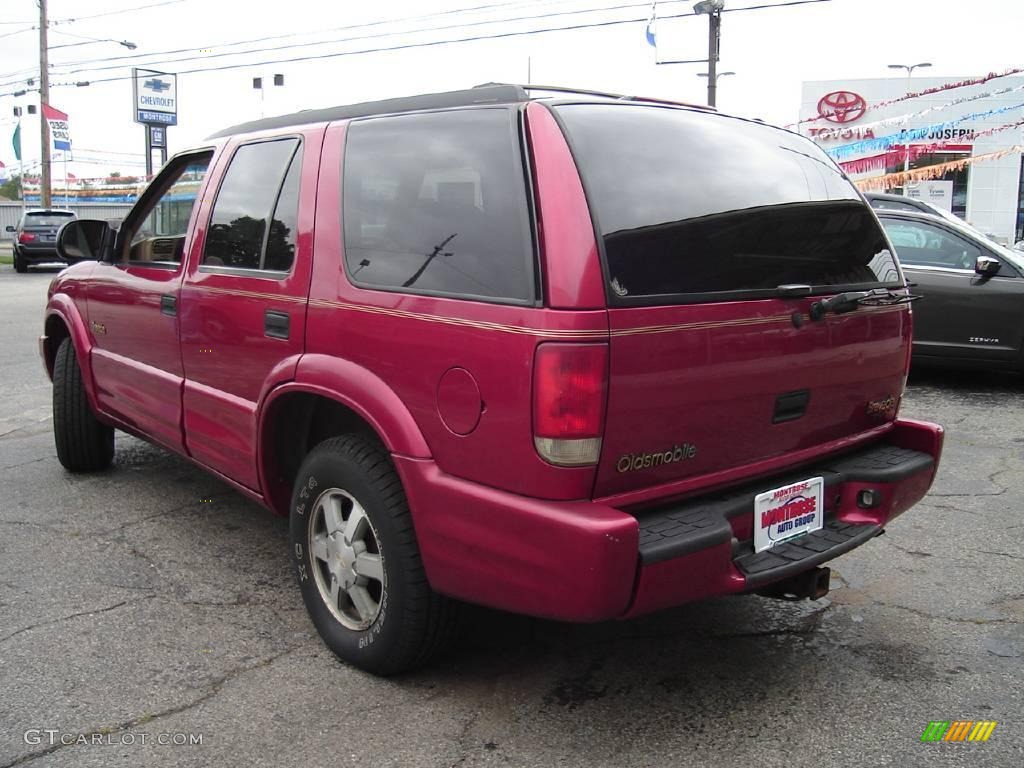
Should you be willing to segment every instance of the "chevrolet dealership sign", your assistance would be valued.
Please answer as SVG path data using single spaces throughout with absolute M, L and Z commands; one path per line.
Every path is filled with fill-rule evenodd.
M 177 125 L 176 75 L 149 70 L 134 68 L 133 73 L 133 88 L 135 107 L 135 121 L 146 124 Z

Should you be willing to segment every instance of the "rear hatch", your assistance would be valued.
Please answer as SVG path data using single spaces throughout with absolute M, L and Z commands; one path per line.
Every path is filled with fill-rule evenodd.
M 22 232 L 31 235 L 32 239 L 25 239 L 26 244 L 30 246 L 46 246 L 55 244 L 57 234 L 63 225 L 75 218 L 74 214 L 48 211 L 26 213 L 23 221 Z
M 642 490 L 670 482 L 667 492 L 678 493 L 740 480 L 809 460 L 875 434 L 894 418 L 907 367 L 911 327 L 907 305 L 865 306 L 812 319 L 812 305 L 841 291 L 902 290 L 901 273 L 874 215 L 832 161 L 807 139 L 763 124 L 702 111 L 630 104 L 561 104 L 553 107 L 574 151 L 599 236 L 608 286 L 611 337 L 607 413 L 595 496 Z

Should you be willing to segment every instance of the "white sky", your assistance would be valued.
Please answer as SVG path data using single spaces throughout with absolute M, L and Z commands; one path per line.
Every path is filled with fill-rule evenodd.
M 381 0 L 377 2 L 305 0 L 270 3 L 207 0 L 49 0 L 51 20 L 80 19 L 50 27 L 52 83 L 119 77 L 126 79 L 83 87 L 52 87 L 51 104 L 69 114 L 76 157 L 100 161 L 68 163 L 70 171 L 81 177 L 106 175 L 110 170 L 142 174 L 144 128 L 132 122 L 132 95 L 129 68 L 96 71 L 94 67 L 144 66 L 168 72 L 459 37 L 626 18 L 647 18 L 651 5 L 631 0 Z M 224 126 L 260 117 L 260 103 L 251 78 L 265 77 L 265 115 L 393 96 L 459 88 L 490 81 L 526 82 L 529 56 L 533 82 L 641 94 L 704 103 L 706 82 L 696 76 L 706 64 L 657 65 L 640 23 L 328 58 L 316 61 L 257 65 L 210 73 L 181 74 L 178 81 L 179 125 L 167 130 L 172 154 Z M 921 75 L 957 78 L 1024 65 L 1019 35 L 1024 24 L 1024 3 L 1020 0 L 833 0 L 819 4 L 723 14 L 720 70 L 738 73 L 719 81 L 719 109 L 782 124 L 797 119 L 801 81 L 890 76 L 887 63 L 933 62 Z M 4 0 L 0 6 L 0 160 L 14 170 L 12 106 L 28 104 L 31 96 L 9 96 L 38 66 L 38 31 L 23 29 L 39 24 L 36 0 Z M 658 22 L 658 55 L 663 59 L 692 59 L 707 55 L 707 17 L 694 17 Z M 28 162 L 38 158 L 38 124 L 33 117 L 22 124 L 23 155 Z M 133 53 L 111 42 L 52 49 L 58 45 L 85 41 L 62 34 L 135 41 L 139 48 Z M 513 22 L 504 19 L 616 6 L 636 7 Z M 692 2 L 658 2 L 659 15 L 691 12 Z M 302 43 L 300 47 L 230 57 L 218 54 Z M 786 0 L 726 0 L 727 10 Z M 457 29 L 413 31 L 491 19 L 496 23 Z M 295 33 L 290 37 L 228 48 L 227 43 Z M 339 28 L 389 19 L 411 19 L 405 22 L 344 30 Z M 486 5 L 493 8 L 423 19 L 429 14 Z M 283 89 L 269 85 L 274 73 L 286 75 Z M 208 50 L 169 55 L 164 51 L 201 47 Z M 164 6 L 125 11 L 160 1 Z M 371 34 L 372 39 L 339 41 Z M 71 68 L 66 62 L 88 62 Z M 115 58 L 141 54 L 133 60 Z

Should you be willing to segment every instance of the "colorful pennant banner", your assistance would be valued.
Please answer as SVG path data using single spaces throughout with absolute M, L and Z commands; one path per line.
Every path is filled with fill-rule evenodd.
M 882 154 L 840 162 L 839 166 L 848 174 L 861 174 L 900 163 L 904 161 L 907 150 L 903 148 L 889 150 Z M 921 156 L 933 153 L 951 146 L 951 142 L 941 142 L 928 145 L 910 145 L 910 157 L 911 163 Z M 972 142 L 1003 131 L 1024 127 L 1024 119 L 1016 122 L 980 131 L 974 134 Z
M 855 181 L 854 184 L 862 191 L 886 189 L 902 186 L 911 181 L 921 181 L 934 179 L 951 171 L 958 171 L 972 164 L 997 160 L 1012 154 L 1024 152 L 1024 145 L 1016 145 L 1010 148 L 949 162 L 903 172 L 892 173 Z
M 992 110 L 965 115 L 949 121 L 864 140 L 825 150 L 836 161 L 866 152 L 884 150 L 896 144 L 903 144 L 922 139 L 963 122 L 978 120 L 1012 111 L 1018 109 L 1024 108 L 1024 102 Z
M 867 123 L 857 123 L 856 128 L 861 131 L 905 123 L 912 119 L 925 116 L 931 113 L 940 111 L 967 103 L 1010 93 L 1024 91 L 1024 85 L 1010 87 L 960 98 L 937 106 L 927 108 L 915 113 L 897 116 Z

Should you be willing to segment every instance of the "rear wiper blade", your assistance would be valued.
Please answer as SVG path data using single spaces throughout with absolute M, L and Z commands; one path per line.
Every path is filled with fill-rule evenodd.
M 815 302 L 809 307 L 809 315 L 812 320 L 821 320 L 827 313 L 844 314 L 855 310 L 860 306 L 887 306 L 910 303 L 923 297 L 906 293 L 899 293 L 886 289 L 873 289 L 866 291 L 843 292 L 828 299 Z

